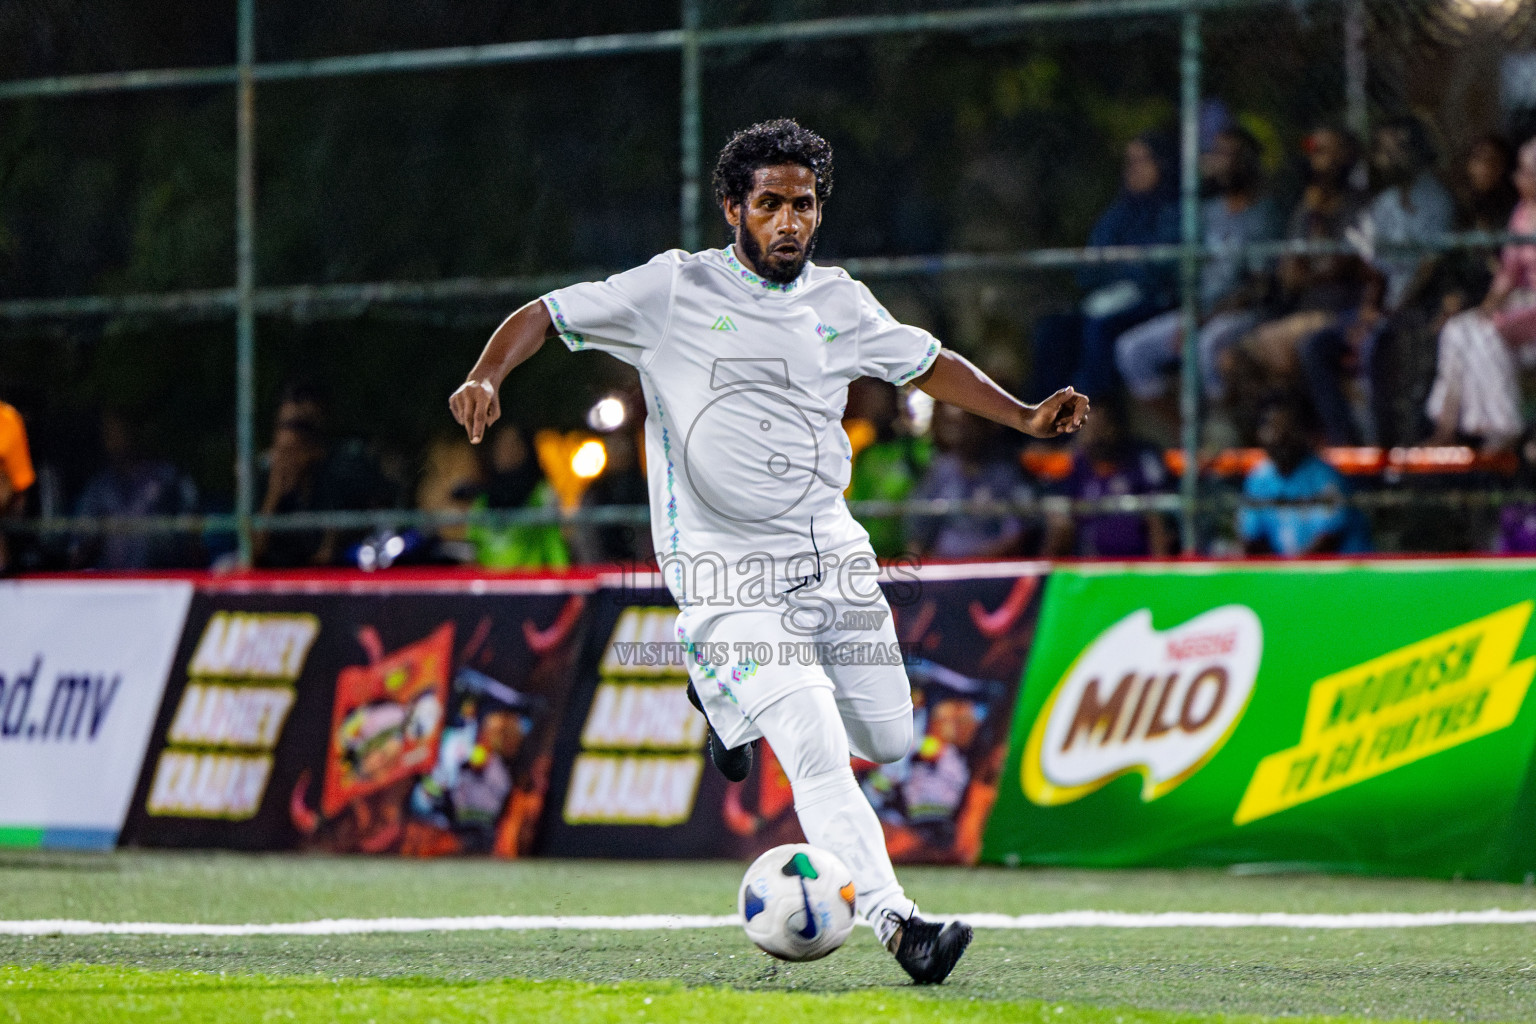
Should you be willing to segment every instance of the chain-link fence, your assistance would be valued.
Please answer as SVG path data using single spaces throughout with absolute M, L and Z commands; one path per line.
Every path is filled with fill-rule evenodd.
M 1234 550 L 1234 496 L 1250 463 L 1228 456 L 1257 444 L 1268 391 L 1289 388 L 1313 398 L 1383 548 L 1447 550 L 1487 546 L 1501 512 L 1527 498 L 1518 441 L 1428 410 L 1449 315 L 1482 302 L 1513 205 L 1513 143 L 1536 129 L 1536 7 L 1530 0 L 1078 0 L 1026 3 L 725 2 L 444 9 L 412 2 L 326 5 L 240 0 L 233 11 L 167 3 L 156 16 L 83 0 L 38 0 L 0 12 L 9 78 L 0 89 L 0 395 L 26 412 L 43 477 L 29 517 L 0 520 L 46 566 L 67 563 L 69 537 L 172 531 L 231 546 L 247 564 L 260 533 L 477 523 L 644 522 L 643 508 L 478 510 L 418 500 L 417 480 L 448 452 L 442 402 L 506 308 L 556 285 L 628 267 L 667 247 L 719 245 L 726 237 L 706 181 L 713 151 L 738 126 L 790 113 L 834 142 L 838 178 L 816 256 L 865 278 L 897 316 L 926 326 L 1020 392 L 1083 378 L 1131 383 L 1130 425 L 1164 449 L 1181 496 L 1113 497 L 1116 510 L 1178 511 L 1185 550 Z M 382 481 L 318 510 L 286 514 L 265 503 L 273 409 L 295 377 L 324 385 L 333 435 L 355 438 Z M 195 481 L 201 497 L 164 515 L 83 517 L 103 408 Z M 593 402 L 627 383 L 611 365 L 579 370 L 547 351 L 509 380 L 506 404 L 525 427 L 579 428 Z M 1163 226 L 1089 245 L 1125 190 L 1127 150 L 1140 144 L 1159 164 Z M 1254 174 L 1238 189 L 1220 165 L 1233 139 L 1253 148 Z M 1167 327 L 1139 363 L 1117 339 L 1160 315 Z M 1221 313 L 1245 313 L 1217 353 L 1201 358 L 1202 329 Z M 1394 188 L 1404 199 L 1361 231 L 1355 217 Z M 1023 460 L 1048 491 L 1061 465 L 1039 452 Z M 1346 154 L 1337 172 L 1318 169 L 1335 142 Z M 1243 212 L 1257 204 L 1269 227 L 1245 229 Z M 1210 284 L 1213 267 L 1228 273 L 1228 294 Z M 1064 337 L 1083 350 L 1059 366 Z M 867 505 L 871 515 L 925 510 Z M 1440 192 L 1411 191 L 1424 173 Z

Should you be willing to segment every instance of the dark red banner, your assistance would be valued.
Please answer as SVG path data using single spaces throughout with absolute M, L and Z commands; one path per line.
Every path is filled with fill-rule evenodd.
M 766 745 L 758 743 L 753 774 L 742 784 L 727 784 L 708 762 L 703 719 L 685 699 L 686 675 L 674 630 L 675 609 L 665 591 L 605 589 L 593 597 L 587 644 L 576 669 L 574 688 L 555 749 L 555 768 L 536 851 L 553 856 L 750 858 L 779 843 L 803 842 L 787 780 Z M 884 825 L 892 856 L 900 862 L 972 862 L 995 796 L 1023 664 L 1034 634 L 1044 570 L 1022 565 L 1001 576 L 957 579 L 959 567 L 940 567 L 885 586 L 913 690 L 917 741 L 908 757 L 889 766 L 855 762 L 856 774 Z
M 308 849 L 431 856 L 463 852 L 518 856 L 529 851 L 541 812 L 574 657 L 582 648 L 587 593 L 469 593 L 377 588 L 325 592 L 199 593 L 195 595 L 123 835 L 125 845 L 262 850 Z

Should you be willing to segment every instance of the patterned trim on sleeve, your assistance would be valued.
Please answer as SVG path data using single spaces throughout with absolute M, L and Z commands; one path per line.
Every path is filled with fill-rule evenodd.
M 571 330 L 557 300 L 551 292 L 542 297 L 543 302 L 553 317 L 558 334 L 561 339 L 572 352 L 581 351 L 587 346 L 585 336 L 578 332 Z
M 932 365 L 936 358 L 940 347 L 938 341 L 934 340 L 930 342 L 925 354 L 916 366 L 893 382 L 897 386 L 903 385 L 923 373 Z

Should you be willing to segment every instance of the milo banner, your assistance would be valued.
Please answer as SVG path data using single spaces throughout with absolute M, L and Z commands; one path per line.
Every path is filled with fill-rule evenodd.
M 1536 867 L 1536 791 L 1531 766 L 1536 710 L 1527 699 L 1536 665 L 1532 621 L 1536 568 L 1531 562 L 1334 564 L 1236 568 L 1076 567 L 1052 574 L 982 855 L 989 862 L 1110 866 L 1269 863 L 1348 871 L 1519 879 Z
M 482 594 L 428 589 L 242 592 L 200 591 L 194 597 L 122 837 L 130 845 L 272 850 L 297 849 L 432 856 L 459 853 L 526 854 L 532 845 L 549 778 L 551 749 L 569 687 L 572 661 L 581 644 L 587 595 L 564 587 L 502 585 Z
M 753 773 L 742 783 L 728 784 L 707 760 L 705 719 L 686 701 L 687 671 L 675 631 L 676 607 L 662 589 L 607 588 L 593 597 L 587 648 L 582 655 L 556 753 L 538 852 L 555 856 L 751 858 L 777 844 L 802 841 L 789 784 L 767 744 L 756 744 Z M 895 618 L 899 648 L 891 657 L 904 662 L 914 700 L 916 741 L 909 756 L 891 766 L 854 762 L 857 777 L 882 821 L 893 857 L 900 862 L 974 862 L 996 791 L 1018 679 L 1033 636 L 1043 575 L 1037 565 L 892 567 L 881 582 Z

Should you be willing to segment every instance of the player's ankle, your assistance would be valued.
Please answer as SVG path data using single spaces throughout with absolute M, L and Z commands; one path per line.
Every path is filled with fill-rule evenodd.
M 870 921 L 881 944 L 894 954 L 901 940 L 901 932 L 906 920 L 917 913 L 916 904 L 909 900 L 903 900 L 899 902 L 888 902 L 878 907 L 870 916 Z

